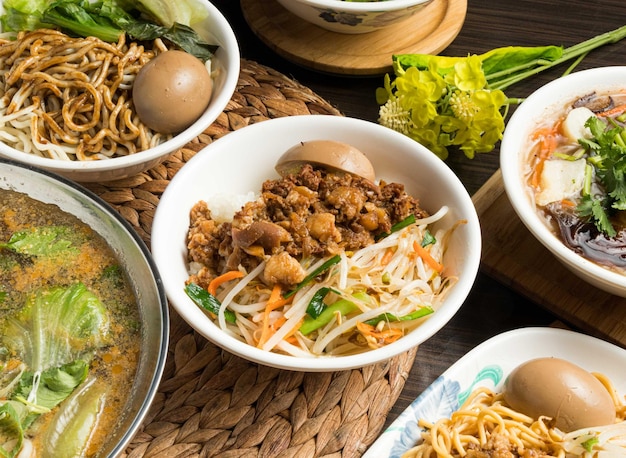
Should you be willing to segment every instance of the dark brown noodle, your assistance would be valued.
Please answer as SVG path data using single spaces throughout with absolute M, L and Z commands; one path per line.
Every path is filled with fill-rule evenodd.
M 73 38 L 57 30 L 41 29 L 30 32 L 20 32 L 15 39 L 0 38 L 0 131 L 0 140 L 19 150 L 50 158 L 81 161 L 124 156 L 145 150 L 165 141 L 166 137 L 152 131 L 140 122 L 135 112 L 131 97 L 132 82 L 142 66 L 159 53 L 168 50 L 163 42 L 158 39 L 149 44 L 127 43 L 124 33 L 117 43 L 108 43 L 96 38 Z

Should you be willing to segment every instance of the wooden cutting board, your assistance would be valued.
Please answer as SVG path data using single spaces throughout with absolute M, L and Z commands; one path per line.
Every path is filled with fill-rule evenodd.
M 626 348 L 626 299 L 606 293 L 582 281 L 567 269 L 544 247 L 534 237 L 522 223 L 512 207 L 504 190 L 500 171 L 498 171 L 474 194 L 473 198 L 481 223 L 483 243 L 482 270 L 487 274 L 535 302 L 543 306 L 565 321 L 588 333 L 620 345 Z
M 285 9 L 275 0 L 241 0 L 241 8 L 246 21 L 255 34 L 276 53 L 297 64 L 324 72 L 348 75 L 381 75 L 392 70 L 392 54 L 421 53 L 437 54 L 448 46 L 459 33 L 464 22 L 467 9 L 467 0 L 435 0 L 415 14 L 397 25 L 373 32 L 353 35 L 328 31 L 301 19 Z

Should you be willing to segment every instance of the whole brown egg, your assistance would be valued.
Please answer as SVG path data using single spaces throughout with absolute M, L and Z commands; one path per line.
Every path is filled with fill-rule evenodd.
M 210 103 L 213 89 L 213 83 L 210 73 L 202 61 L 187 52 L 176 50 L 169 50 L 158 55 L 147 63 L 138 73 L 133 84 L 132 97 L 137 114 L 142 123 L 157 132 L 164 134 L 176 134 L 187 128 L 200 117 Z
M 569 432 L 585 427 L 602 426 L 614 423 L 616 418 L 615 406 L 610 394 L 603 384 L 592 374 L 584 369 L 568 361 L 552 357 L 532 359 L 520 365 L 512 371 L 505 382 L 503 393 L 505 402 L 515 410 L 535 419 L 544 416 L 552 418 L 556 427 L 565 432 Z

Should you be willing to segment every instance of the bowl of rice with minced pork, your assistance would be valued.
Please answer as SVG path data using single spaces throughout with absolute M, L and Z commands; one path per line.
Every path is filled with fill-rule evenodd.
M 332 371 L 361 367 L 380 362 L 412 349 L 440 330 L 458 311 L 473 285 L 479 267 L 481 240 L 478 217 L 467 191 L 448 166 L 429 150 L 398 133 L 371 122 L 346 117 L 305 115 L 268 120 L 234 131 L 207 146 L 184 165 L 168 185 L 157 208 L 152 229 L 152 251 L 172 307 L 203 336 L 231 353 L 260 364 L 298 371 Z

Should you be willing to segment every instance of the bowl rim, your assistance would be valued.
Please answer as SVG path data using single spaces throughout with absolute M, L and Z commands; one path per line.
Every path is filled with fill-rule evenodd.
M 325 115 L 302 115 L 290 117 L 275 118 L 251 125 L 222 137 L 206 147 L 189 160 L 176 174 L 162 195 L 153 220 L 152 252 L 158 266 L 163 268 L 162 275 L 170 303 L 180 316 L 206 338 L 218 346 L 247 360 L 281 369 L 312 372 L 345 370 L 377 363 L 409 350 L 431 337 L 443 327 L 456 313 L 465 301 L 472 287 L 478 272 L 482 242 L 479 219 L 468 192 L 453 171 L 430 150 L 406 136 L 378 124 L 355 118 Z M 446 179 L 458 200 L 463 202 L 461 210 L 469 222 L 465 226 L 468 239 L 462 243 L 467 250 L 461 261 L 467 270 L 446 297 L 446 301 L 450 306 L 441 308 L 421 326 L 422 339 L 418 342 L 408 336 L 381 348 L 350 356 L 301 358 L 261 350 L 234 338 L 221 331 L 208 317 L 198 315 L 199 308 L 184 294 L 182 285 L 167 275 L 167 266 L 175 261 L 171 257 L 180 258 L 178 248 L 167 248 L 185 241 L 172 240 L 167 228 L 171 223 L 170 209 L 180 206 L 176 198 L 178 183 L 190 182 L 197 170 L 202 170 L 203 163 L 210 162 L 213 155 L 239 142 L 241 138 L 262 135 L 266 136 L 288 129 L 305 131 L 315 122 L 320 127 L 332 126 L 336 129 L 354 127 L 371 131 L 371 136 L 380 135 L 392 136 L 395 145 L 401 142 L 403 148 L 410 149 L 420 160 Z M 202 323 L 194 320 L 203 318 Z
M 395 0 L 377 1 L 353 2 L 338 0 L 280 0 L 281 2 L 286 1 L 293 1 L 310 6 L 322 8 L 335 11 L 339 10 L 360 13 L 372 12 L 379 13 L 401 10 L 407 8 L 431 3 L 435 0 Z
M 223 32 L 222 42 L 217 52 L 224 60 L 223 67 L 230 69 L 224 80 L 224 86 L 215 98 L 211 98 L 210 106 L 192 125 L 172 138 L 152 148 L 130 155 L 95 161 L 66 161 L 25 153 L 0 141 L 1 157 L 32 165 L 61 174 L 67 172 L 78 173 L 85 172 L 91 173 L 104 172 L 121 168 L 129 168 L 150 162 L 177 150 L 202 133 L 219 115 L 227 105 L 236 89 L 240 70 L 240 51 L 234 31 L 225 17 L 209 0 L 203 0 L 210 20 L 215 21 Z M 228 49 L 222 54 L 219 49 Z
M 115 456 L 124 451 L 137 432 L 148 413 L 160 385 L 166 363 L 170 336 L 169 332 L 170 322 L 170 317 L 166 292 L 158 268 L 146 244 L 132 227 L 116 210 L 100 197 L 88 189 L 73 181 L 48 170 L 37 167 L 33 165 L 5 158 L 0 158 L 0 167 L 5 165 L 9 167 L 25 169 L 29 173 L 42 175 L 58 182 L 73 192 L 83 194 L 94 203 L 100 210 L 108 215 L 124 229 L 124 233 L 131 238 L 140 250 L 154 277 L 154 282 L 156 286 L 160 305 L 159 309 L 161 315 L 159 335 L 160 339 L 160 344 L 154 370 L 149 381 L 149 387 L 140 408 L 136 412 L 133 419 L 129 418 L 131 427 L 122 433 L 119 440 L 111 450 L 111 456 Z M 75 199 L 70 193 L 69 198 Z
M 500 165 L 504 188 L 514 210 L 522 222 L 538 241 L 543 245 L 569 268 L 594 280 L 598 284 L 610 286 L 615 292 L 616 288 L 626 289 L 626 275 L 605 268 L 587 259 L 568 248 L 561 241 L 543 222 L 537 214 L 533 205 L 527 195 L 520 171 L 523 140 L 533 122 L 540 118 L 537 113 L 547 110 L 559 103 L 564 104 L 601 87 L 616 88 L 619 84 L 623 89 L 626 78 L 626 66 L 608 66 L 587 69 L 572 73 L 549 82 L 537 89 L 523 101 L 511 116 L 504 131 L 500 149 Z

